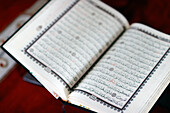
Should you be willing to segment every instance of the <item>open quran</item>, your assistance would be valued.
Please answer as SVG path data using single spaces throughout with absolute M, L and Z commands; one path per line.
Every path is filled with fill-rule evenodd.
M 53 0 L 44 5 L 24 26 L 14 34 L 2 46 L 3 49 L 17 61 L 23 65 L 54 97 L 58 98 L 58 96 L 64 101 L 97 112 L 111 113 L 122 112 L 128 113 L 148 112 L 154 104 L 169 83 L 170 81 L 170 36 L 140 23 L 129 24 L 125 17 L 117 11 L 109 6 L 98 0 Z

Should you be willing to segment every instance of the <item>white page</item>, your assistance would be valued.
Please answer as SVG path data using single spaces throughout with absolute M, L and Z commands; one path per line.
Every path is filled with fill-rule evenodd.
M 48 90 L 50 87 L 50 92 L 55 92 L 65 100 L 67 99 L 67 95 L 69 94 L 69 90 L 95 61 L 116 38 L 124 30 L 128 27 L 128 22 L 121 14 L 107 6 L 99 1 L 83 0 L 65 0 L 59 1 L 51 1 L 33 18 L 17 33 L 4 45 L 5 49 L 20 62 L 43 84 Z M 56 55 L 55 51 L 59 50 Z M 61 89 L 61 87 L 65 87 L 65 89 Z M 77 37 L 78 34 L 81 37 Z M 74 37 L 76 39 L 71 39 Z M 95 11 L 95 13 L 92 12 Z
M 76 91 L 71 94 L 69 100 L 73 103 L 77 104 L 81 104 L 96 111 L 101 112 L 114 112 L 112 111 L 132 112 L 134 113 L 139 112 L 148 111 L 169 83 L 170 78 L 168 73 L 170 68 L 169 61 L 170 63 L 170 57 L 169 53 L 170 49 L 170 43 L 169 36 L 167 35 L 140 24 L 133 24 L 123 35 L 110 49 L 95 66 L 89 73 L 81 82 L 76 89 Z

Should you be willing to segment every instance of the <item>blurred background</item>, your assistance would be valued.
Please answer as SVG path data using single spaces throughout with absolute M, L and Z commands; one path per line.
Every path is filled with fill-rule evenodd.
M 24 77 L 27 73 L 25 69 L 23 68 L 12 59 L 4 52 L 0 48 L 0 113 L 16 113 L 39 112 L 43 113 L 50 112 L 62 112 L 62 103 L 60 100 L 56 100 L 48 91 L 41 86 L 29 83 Z M 130 24 L 132 23 L 139 22 L 145 24 L 165 33 L 170 34 L 170 0 L 102 0 L 102 1 L 121 12 L 128 20 Z M 11 35 L 18 29 L 20 28 L 22 24 L 30 18 L 41 6 L 47 2 L 47 0 L 0 0 L 0 45 Z M 152 113 L 170 113 L 170 90 L 169 85 L 161 97 L 150 111 Z M 79 112 L 86 113 L 87 111 L 82 110 L 78 108 L 68 105 L 65 106 L 65 111 L 71 113 Z M 33 78 L 29 78 L 32 80 Z

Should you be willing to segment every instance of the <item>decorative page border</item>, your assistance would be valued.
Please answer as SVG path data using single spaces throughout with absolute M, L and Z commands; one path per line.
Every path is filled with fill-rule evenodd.
M 103 100 L 100 98 L 86 91 L 78 89 L 75 89 L 75 92 L 82 94 L 88 97 L 94 101 L 96 101 L 104 106 L 109 107 L 107 108 L 114 109 L 116 111 L 123 113 L 129 105 L 134 100 L 138 94 L 142 89 L 148 81 L 150 78 L 158 68 L 164 60 L 168 55 L 169 53 L 170 55 L 170 47 L 169 47 L 162 57 L 151 71 L 139 86 L 135 92 L 134 92 L 125 105 L 121 108 L 120 108 L 109 103 L 104 100 Z M 140 29 L 140 31 L 141 31 L 156 38 L 159 36 L 153 35 L 149 32 L 145 32 L 145 31 Z M 138 28 L 137 30 L 139 30 Z M 159 37 L 158 39 L 160 39 Z
M 67 81 L 63 81 L 65 80 L 61 78 L 57 73 L 52 70 L 47 66 L 40 61 L 29 53 L 27 50 L 39 40 L 50 28 L 54 25 L 68 12 L 81 0 L 74 0 L 76 1 L 72 3 L 69 7 L 64 10 L 60 16 L 55 19 L 39 34 L 33 39 L 35 40 L 33 40 L 22 50 L 20 51 L 24 52 L 25 55 L 31 59 L 42 68 L 49 73 L 55 77 L 59 80 L 60 80 L 60 82 L 64 85 L 67 90 L 71 92 L 71 87 L 65 82 Z
M 87 1 L 101 10 L 105 12 L 114 18 L 122 25 L 124 30 L 126 30 L 126 28 L 122 20 L 112 13 L 105 9 L 100 6 L 91 0 L 87 0 Z
M 157 39 L 170 43 L 170 40 L 164 38 L 155 34 L 143 29 L 136 27 L 132 26 L 134 27 L 129 28 L 131 29 L 135 29 L 139 31 L 147 34 Z
M 82 0 L 74 0 L 76 1 L 72 3 L 68 8 L 64 10 L 62 14 L 51 22 L 51 24 L 50 24 L 39 34 L 22 50 L 21 51 L 31 59 L 35 62 L 46 71 L 55 77 L 57 77 L 58 80 L 60 80 L 60 82 L 64 85 L 67 90 L 71 92 L 72 88 L 65 82 L 67 81 L 63 81 L 65 80 L 61 78 L 57 73 L 52 70 L 47 66 L 40 61 L 36 58 L 30 54 L 29 53 L 27 50 L 41 38 L 50 28 L 54 25 L 68 12 L 80 1 Z M 123 31 L 127 30 L 126 29 L 126 28 L 120 18 L 119 18 L 115 15 L 104 9 L 100 6 L 98 5 L 94 2 L 90 0 L 86 0 L 90 3 L 101 10 L 110 15 L 118 21 L 122 26 L 124 30 Z

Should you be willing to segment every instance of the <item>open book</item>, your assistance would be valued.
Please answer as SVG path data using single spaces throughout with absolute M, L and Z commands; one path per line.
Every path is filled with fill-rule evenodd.
M 170 81 L 170 36 L 153 29 L 144 25 L 137 23 L 129 25 L 126 19 L 117 11 L 98 0 L 53 0 L 49 2 L 40 10 L 17 32 L 6 42 L 3 44 L 2 48 L 25 67 L 33 76 L 38 79 L 50 93 L 56 97 L 58 95 L 65 101 L 98 112 L 110 113 L 117 112 L 128 112 L 133 113 L 144 112 L 148 112 L 164 90 Z

